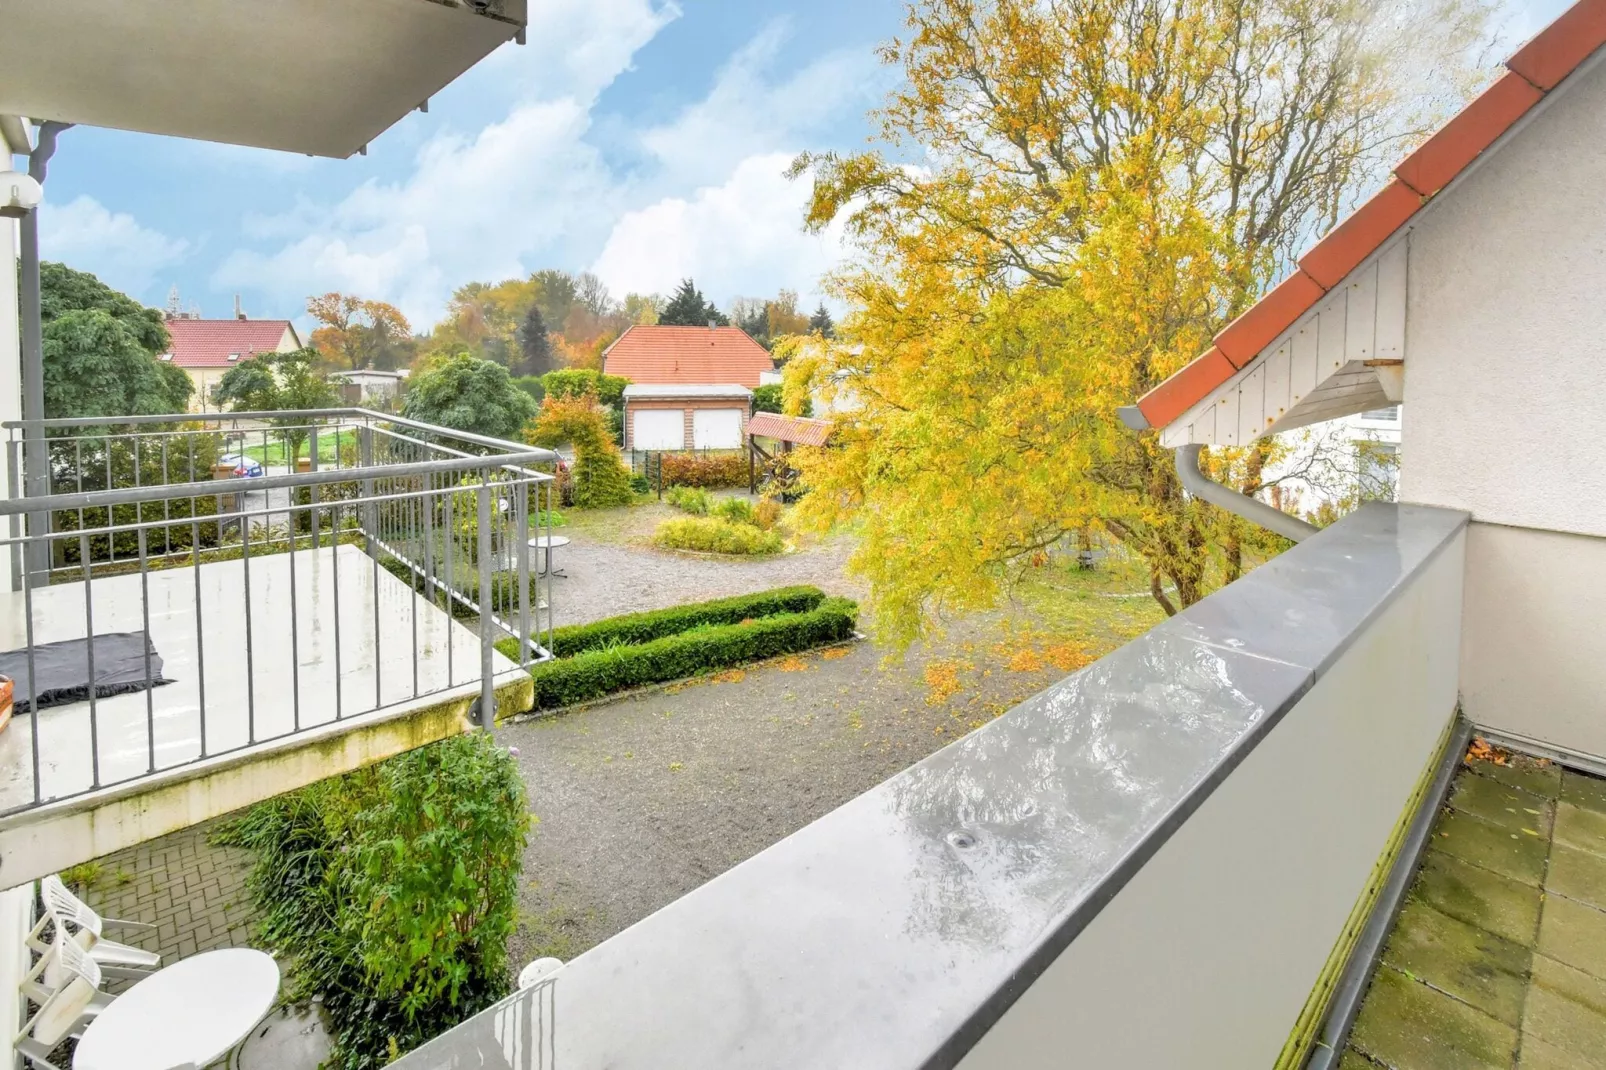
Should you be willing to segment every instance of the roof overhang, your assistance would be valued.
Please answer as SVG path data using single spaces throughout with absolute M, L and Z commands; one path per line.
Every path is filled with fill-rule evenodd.
M 623 397 L 627 400 L 656 400 L 719 399 L 751 399 L 752 391 L 738 384 L 653 384 L 631 383 L 624 388 Z
M 1214 336 L 1214 346 L 1118 414 L 1133 429 L 1159 428 L 1162 445 L 1246 445 L 1263 436 L 1404 401 L 1409 234 L 1468 175 L 1542 112 L 1577 74 L 1600 63 L 1606 55 L 1606 0 L 1581 0 L 1506 61 L 1507 72 L 1397 166 L 1387 185 L 1325 236 L 1299 260 L 1295 271 Z
M 473 0 L 53 0 L 9 5 L 0 14 L 0 114 L 167 135 L 340 158 L 349 157 L 503 43 L 523 33 L 528 0 L 486 0 L 483 12 Z

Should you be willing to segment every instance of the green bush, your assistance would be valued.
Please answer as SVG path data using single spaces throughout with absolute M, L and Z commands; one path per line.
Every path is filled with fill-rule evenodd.
M 665 489 L 665 500 L 673 507 L 695 516 L 707 516 L 713 501 L 707 491 L 699 488 L 675 485 Z
M 663 483 L 695 487 L 715 488 L 745 486 L 749 478 L 749 459 L 744 451 L 704 454 L 686 454 L 664 453 L 661 458 Z
M 547 396 L 560 397 L 576 397 L 594 392 L 602 405 L 615 409 L 622 407 L 624 389 L 630 381 L 622 377 L 605 375 L 590 369 L 570 369 L 550 371 L 541 377 L 541 384 Z
M 797 652 L 852 637 L 856 625 L 857 605 L 844 597 L 826 598 L 810 610 L 693 629 L 639 644 L 608 647 L 550 661 L 530 668 L 535 684 L 535 708 L 561 707 L 634 687 L 686 677 L 730 667 L 758 659 Z
M 807 612 L 817 607 L 826 597 L 819 588 L 811 586 L 791 586 L 745 595 L 617 616 L 590 623 L 556 628 L 552 634 L 553 654 L 560 658 L 614 646 L 640 644 L 700 627 L 738 623 L 747 620 L 777 615 Z M 505 653 L 516 652 L 516 640 L 505 640 L 498 646 Z
M 654 533 L 654 544 L 666 548 L 745 556 L 777 553 L 783 549 L 783 541 L 777 533 L 717 518 L 687 517 L 662 521 Z
M 492 607 L 497 612 L 512 611 L 517 603 L 518 579 L 516 571 L 503 570 L 492 572 Z M 454 562 L 456 580 L 451 585 L 456 592 L 471 602 L 479 604 L 479 577 L 477 565 L 459 560 Z M 404 561 L 384 553 L 380 559 L 380 566 L 421 594 L 426 593 L 426 580 Z M 455 598 L 450 598 L 437 588 L 433 596 L 434 604 L 448 611 L 455 618 L 469 618 L 478 616 L 474 609 Z M 532 550 L 530 554 L 527 596 L 532 616 L 537 612 L 539 551 Z M 444 559 L 437 559 L 437 582 L 446 583 Z
M 526 795 L 515 762 L 484 733 L 470 733 L 409 752 L 371 768 L 318 783 L 258 805 L 218 832 L 218 841 L 251 849 L 255 855 L 247 886 L 259 915 L 259 937 L 287 968 L 286 997 L 296 1001 L 320 994 L 328 1011 L 334 1048 L 329 1065 L 344 1070 L 374 1069 L 485 1008 L 509 991 L 506 943 L 515 926 L 518 883 L 528 824 Z
M 758 526 L 753 505 L 744 498 L 725 498 L 718 501 L 711 511 L 714 516 L 734 523 Z

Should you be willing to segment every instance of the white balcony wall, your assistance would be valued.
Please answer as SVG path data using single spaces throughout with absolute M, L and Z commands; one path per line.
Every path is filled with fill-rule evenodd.
M 1599 758 L 1606 757 L 1606 701 L 1601 698 L 1597 667 L 1606 663 L 1606 629 L 1601 628 L 1606 570 L 1606 274 L 1606 59 L 1597 54 L 1499 148 L 1424 211 L 1411 236 L 1406 378 L 1411 414 L 1403 429 L 1400 500 L 1468 510 L 1471 514 L 1462 688 L 1468 718 L 1532 740 Z
M 963 1070 L 1030 1070 L 1037 1067 L 1188 1067 L 1227 1070 L 1273 1066 L 1419 781 L 1430 766 L 1456 705 L 1465 536 L 1459 533 L 1351 643 L 1296 705 L 959 1063 Z

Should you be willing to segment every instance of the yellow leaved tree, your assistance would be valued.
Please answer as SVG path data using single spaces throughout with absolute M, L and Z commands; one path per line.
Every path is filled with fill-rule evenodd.
M 909 38 L 885 45 L 882 57 L 905 77 L 877 114 L 882 152 L 801 155 L 793 171 L 814 181 L 807 224 L 817 230 L 841 220 L 860 256 L 828 282 L 850 311 L 833 339 L 799 346 L 787 365 L 788 403 L 795 408 L 804 392 L 850 394 L 857 408 L 836 415 L 831 447 L 795 453 L 810 488 L 799 518 L 821 529 L 852 520 L 863 534 L 851 565 L 871 581 L 879 633 L 895 642 L 911 641 L 936 609 L 985 607 L 1044 549 L 1093 529 L 1109 533 L 1148 563 L 1154 597 L 1172 613 L 1276 547 L 1273 538 L 1181 492 L 1169 451 L 1120 425 L 1116 413 L 1207 347 L 1214 331 L 1249 304 L 1307 240 L 1333 223 L 1359 191 L 1475 85 L 1488 7 L 1480 0 L 925 0 L 908 8 Z M 1215 473 L 1253 490 L 1272 447 L 1210 458 Z

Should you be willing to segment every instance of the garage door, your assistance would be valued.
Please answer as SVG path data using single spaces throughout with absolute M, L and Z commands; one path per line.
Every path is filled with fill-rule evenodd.
M 634 411 L 632 447 L 637 450 L 679 450 L 685 448 L 684 421 L 684 409 L 642 409 Z
M 736 449 L 742 447 L 741 432 L 742 409 L 695 409 L 693 415 L 694 447 L 698 449 Z

